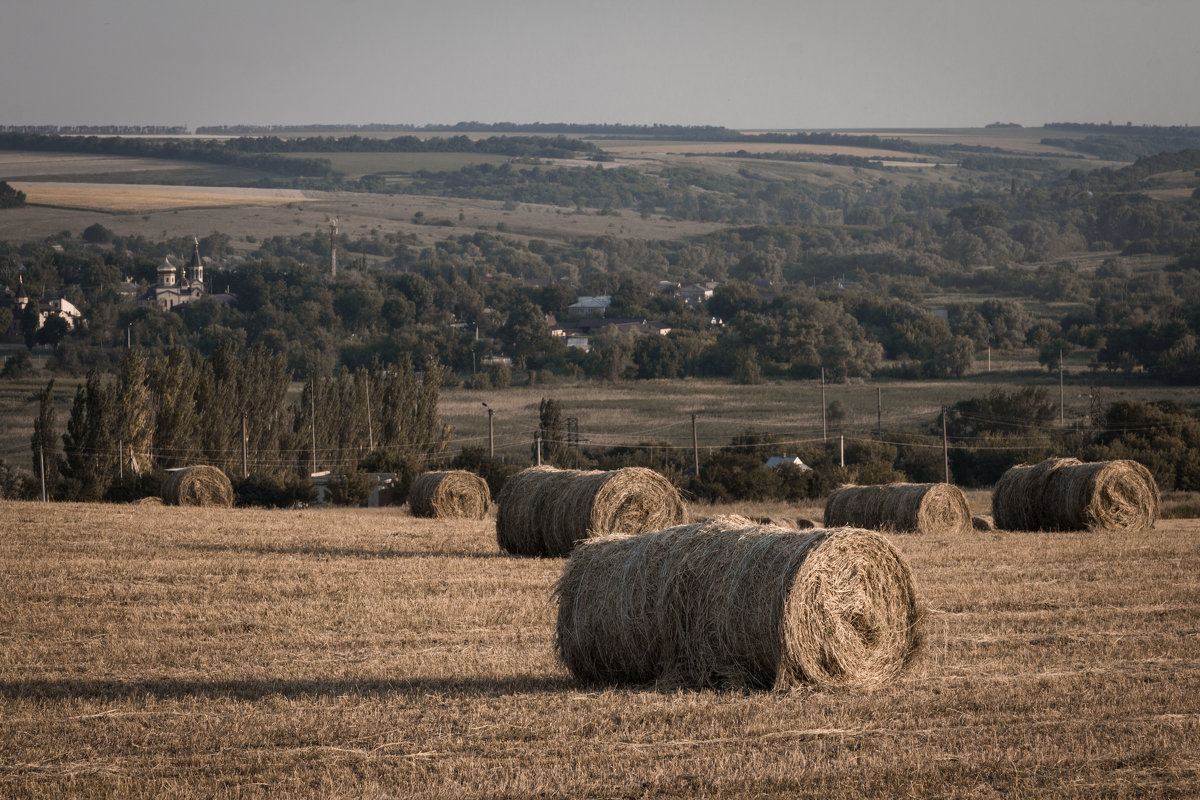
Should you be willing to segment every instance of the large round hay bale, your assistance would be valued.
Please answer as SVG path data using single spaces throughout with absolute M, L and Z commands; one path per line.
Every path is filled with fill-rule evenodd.
M 233 507 L 233 490 L 230 480 L 223 471 L 216 467 L 205 465 L 198 465 L 170 471 L 162 487 L 162 500 L 169 505 Z
M 1033 465 L 1019 465 L 1007 470 L 994 487 L 992 501 L 994 522 L 997 528 L 1008 530 L 1051 531 L 1094 530 L 1142 531 L 1153 528 L 1159 516 L 1160 502 L 1158 487 L 1151 473 L 1140 463 L 1130 460 L 1085 463 L 1073 458 L 1052 458 Z
M 909 566 L 896 549 L 878 533 L 850 528 L 799 532 L 735 517 L 719 517 L 703 523 L 679 526 L 639 536 L 611 535 L 582 542 L 574 549 L 555 590 L 559 603 L 555 646 L 559 659 L 579 680 L 607 683 L 655 683 L 669 687 L 740 687 L 783 690 L 796 686 L 871 688 L 898 675 L 918 648 L 920 612 Z
M 408 498 L 411 514 L 420 517 L 443 518 L 482 519 L 490 508 L 491 498 L 489 487 L 483 478 L 465 470 L 425 472 L 415 478 L 410 485 Z
M 686 513 L 679 493 L 671 483 L 654 471 L 637 467 L 608 471 L 575 471 L 542 466 L 527 469 L 508 479 L 497 498 L 497 539 L 501 549 L 519 555 L 566 556 L 578 540 L 612 532 L 635 534 L 658 530 L 682 523 Z
M 915 484 L 907 483 L 894 483 L 883 485 L 861 486 L 846 486 L 833 491 L 827 500 L 824 512 L 824 522 L 827 527 L 850 526 L 898 533 L 909 532 L 936 534 L 963 532 L 971 529 L 972 517 L 966 497 L 960 489 L 948 483 Z

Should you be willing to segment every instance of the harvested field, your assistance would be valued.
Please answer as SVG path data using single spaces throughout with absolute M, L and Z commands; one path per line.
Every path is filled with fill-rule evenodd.
M 907 672 L 872 693 L 688 691 L 583 687 L 554 661 L 555 606 L 549 601 L 562 561 L 505 557 L 497 548 L 490 522 L 422 520 L 380 509 L 282 511 L 0 502 L 0 795 L 9 798 L 211 797 L 277 798 L 402 796 L 416 800 L 458 800 L 469 797 L 808 797 L 836 800 L 888 797 L 1177 797 L 1200 796 L 1200 522 L 1167 520 L 1143 535 L 1097 543 L 1094 534 L 978 533 L 893 539 L 909 563 L 928 611 L 927 644 Z
M 189 208 L 201 208 L 231 206 L 270 206 L 309 201 L 302 191 L 289 189 L 256 189 L 233 187 L 220 187 L 59 182 L 30 182 L 16 181 L 9 184 L 25 193 L 29 204 L 61 208 L 90 210 L 108 212 L 139 212 Z

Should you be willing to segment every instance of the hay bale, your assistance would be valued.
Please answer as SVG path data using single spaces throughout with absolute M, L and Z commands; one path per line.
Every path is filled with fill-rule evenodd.
M 1160 502 L 1158 487 L 1151 473 L 1140 463 L 1130 460 L 1085 463 L 1073 458 L 1051 458 L 1034 465 L 1019 465 L 1007 470 L 994 487 L 992 502 L 995 525 L 1000 529 L 1040 531 L 1095 530 L 1141 531 L 1153 528 L 1159 516 Z
M 476 519 L 482 519 L 490 508 L 491 498 L 489 487 L 484 479 L 467 470 L 425 472 L 416 477 L 410 485 L 408 498 L 411 514 L 419 517 Z
M 176 470 L 170 472 L 162 488 L 162 498 L 165 503 L 173 505 L 233 507 L 233 489 L 229 479 L 221 469 L 207 465 L 198 465 Z
M 815 521 L 804 517 L 799 517 L 794 520 L 794 527 L 798 530 L 809 530 L 816 529 L 822 526 Z
M 686 513 L 679 493 L 671 483 L 654 471 L 635 467 L 606 472 L 566 470 L 543 466 L 527 469 L 508 479 L 497 498 L 497 540 L 501 548 L 510 553 L 521 555 L 566 556 L 578 540 L 612 532 L 635 534 L 658 530 L 682 523 Z
M 140 506 L 160 506 L 164 505 L 163 500 L 156 496 L 147 496 L 139 499 L 134 503 Z
M 759 525 L 740 517 L 719 517 L 702 524 L 683 525 L 639 536 L 612 535 L 581 542 L 573 552 L 555 589 L 559 604 L 555 644 L 559 660 L 580 680 L 605 683 L 655 683 L 669 687 L 739 687 L 782 690 L 796 686 L 872 688 L 898 675 L 918 648 L 920 613 L 909 567 L 897 550 L 878 533 L 850 528 L 804 532 Z
M 795 530 L 799 529 L 796 523 L 791 519 L 771 516 L 762 516 L 754 515 L 747 518 L 757 525 L 779 527 L 787 529 Z
M 989 517 L 981 515 L 972 516 L 972 526 L 975 531 L 986 532 L 995 531 L 996 527 L 992 519 Z
M 884 485 L 860 486 L 846 486 L 833 491 L 827 500 L 824 512 L 824 520 L 827 527 L 852 526 L 892 532 L 913 532 L 926 534 L 963 532 L 971 528 L 971 513 L 965 496 L 960 489 L 948 483 L 921 484 L 893 483 Z

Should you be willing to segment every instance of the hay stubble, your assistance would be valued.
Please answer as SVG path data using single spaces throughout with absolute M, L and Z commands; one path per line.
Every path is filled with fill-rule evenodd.
M 489 521 L 423 521 L 385 509 L 283 511 L 0 502 L 0 795 L 13 798 L 405 796 L 424 800 L 460 800 L 464 797 L 783 796 L 831 798 L 985 796 L 1092 798 L 1119 794 L 1185 798 L 1200 793 L 1194 742 L 1200 734 L 1200 531 L 1195 521 L 1167 520 L 1139 537 L 1110 540 L 1100 549 L 1088 533 L 1003 533 L 896 537 L 929 605 L 928 645 L 900 678 L 869 694 L 582 690 L 554 660 L 552 590 L 563 562 L 502 556 Z

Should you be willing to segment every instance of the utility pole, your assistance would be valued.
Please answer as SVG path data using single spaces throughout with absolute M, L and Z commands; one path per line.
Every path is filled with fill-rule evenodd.
M 693 445 L 695 477 L 699 478 L 700 471 L 699 458 L 697 427 L 697 416 L 694 412 L 691 416 Z
M 826 414 L 825 391 L 825 370 L 822 366 L 820 376 L 820 392 L 821 406 L 822 426 L 823 440 L 827 441 L 827 421 Z
M 881 391 L 881 387 L 877 387 L 877 432 L 878 438 L 882 440 L 882 412 Z
M 366 378 L 366 406 L 368 427 L 369 445 L 369 450 L 374 451 L 373 432 L 373 425 L 370 398 L 370 383 L 371 377 L 369 373 Z
M 331 261 L 331 277 L 337 278 L 337 254 L 336 243 L 338 232 L 338 218 L 333 216 L 330 220 L 330 239 Z
M 1059 372 L 1060 394 L 1060 426 L 1065 426 L 1065 405 L 1064 382 L 1063 353 L 1060 347 L 1059 360 Z
M 124 484 L 124 478 L 123 461 L 124 457 L 123 440 L 119 440 L 118 451 L 118 461 L 120 482 Z
M 536 461 L 537 466 L 542 466 L 542 442 L 541 433 L 540 430 L 535 433 Z
M 311 459 L 311 473 L 315 474 L 317 470 L 316 449 L 315 414 L 315 375 L 310 384 L 311 389 L 310 398 L 310 413 L 312 456 Z
M 247 415 L 244 410 L 241 416 L 242 440 L 242 475 L 243 479 L 248 478 L 248 458 L 247 447 L 248 443 L 247 428 Z
M 945 482 L 950 483 L 950 473 L 948 457 L 947 417 L 947 406 L 942 406 L 942 422 L 943 444 L 944 468 Z
M 844 434 L 839 436 L 840 442 L 840 467 L 845 468 L 844 447 Z
M 41 479 L 41 495 L 43 503 L 47 502 L 46 475 L 45 472 L 44 445 L 39 442 L 39 460 Z
M 494 411 L 485 401 L 482 405 L 487 409 L 488 415 L 488 423 L 489 457 L 490 459 L 494 459 Z

